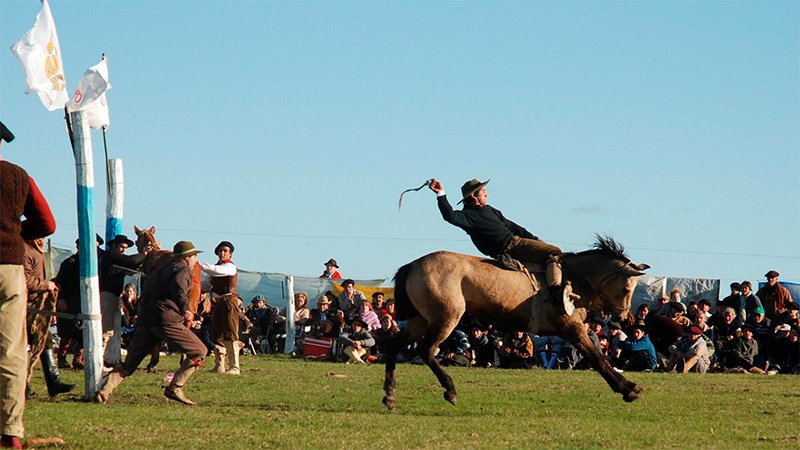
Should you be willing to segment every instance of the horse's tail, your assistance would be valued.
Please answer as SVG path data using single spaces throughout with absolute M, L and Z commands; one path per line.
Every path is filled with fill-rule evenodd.
M 406 284 L 409 273 L 414 263 L 412 262 L 399 268 L 394 278 L 395 286 L 394 297 L 395 303 L 396 319 L 399 321 L 409 319 L 419 314 L 408 295 L 406 288 Z

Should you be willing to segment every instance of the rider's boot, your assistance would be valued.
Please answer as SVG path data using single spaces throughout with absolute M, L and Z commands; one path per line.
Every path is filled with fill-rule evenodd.
M 562 305 L 567 315 L 571 316 L 575 308 L 573 301 L 581 297 L 573 293 L 569 282 L 563 282 L 562 278 L 561 259 L 561 255 L 554 255 L 547 261 L 545 274 L 551 301 L 553 304 Z

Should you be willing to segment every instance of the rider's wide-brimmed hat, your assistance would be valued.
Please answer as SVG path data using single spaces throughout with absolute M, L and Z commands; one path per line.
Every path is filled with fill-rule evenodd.
M 336 268 L 340 268 L 339 267 L 336 260 L 332 258 L 330 258 L 330 259 L 322 265 L 327 266 L 332 266 Z
M 487 181 L 481 182 L 475 178 L 464 183 L 461 188 L 462 198 L 457 204 L 464 202 L 469 196 L 489 184 L 490 179 L 485 180 Z
M 202 252 L 194 247 L 193 243 L 189 241 L 178 241 L 173 248 L 173 256 L 176 258 L 183 258 L 192 256 Z

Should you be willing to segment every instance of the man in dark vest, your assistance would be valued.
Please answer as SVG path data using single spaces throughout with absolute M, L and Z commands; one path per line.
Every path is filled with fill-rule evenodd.
M 200 268 L 210 277 L 206 280 L 203 291 L 210 293 L 212 303 L 211 320 L 211 339 L 214 345 L 213 351 L 215 358 L 215 365 L 212 371 L 232 375 L 240 375 L 239 358 L 239 352 L 241 348 L 239 344 L 239 325 L 241 311 L 236 289 L 238 277 L 238 270 L 231 258 L 234 250 L 233 244 L 228 241 L 222 241 L 215 247 L 215 253 L 219 259 L 216 264 L 203 263 Z M 226 356 L 228 366 L 226 371 Z
M 485 187 L 490 181 L 481 182 L 476 179 L 468 180 L 461 188 L 462 198 L 458 203 L 465 203 L 462 211 L 454 211 L 446 196 L 443 184 L 434 178 L 428 186 L 437 196 L 438 206 L 444 220 L 464 230 L 480 252 L 493 258 L 506 254 L 518 260 L 545 266 L 547 284 L 552 299 L 569 307 L 571 289 L 565 289 L 566 284 L 562 282 L 561 259 L 561 252 L 560 248 L 542 241 L 521 226 L 504 217 L 500 211 L 488 205 L 488 197 Z
M 95 402 L 106 403 L 114 389 L 137 369 L 145 357 L 149 356 L 156 345 L 164 341 L 173 349 L 185 354 L 185 358 L 179 369 L 175 371 L 172 381 L 165 389 L 164 395 L 168 398 L 187 405 L 194 405 L 194 402 L 186 397 L 182 388 L 205 357 L 207 349 L 200 339 L 185 325 L 186 321 L 192 320 L 194 315 L 189 308 L 189 294 L 192 284 L 192 267 L 196 264 L 198 251 L 190 241 L 180 241 L 174 245 L 172 259 L 159 267 L 146 279 L 140 301 L 141 307 L 133 340 L 129 346 L 125 362 L 106 376 L 102 387 L 93 398 Z
M 27 294 L 24 265 L 25 255 L 25 241 L 49 236 L 55 232 L 56 222 L 45 198 L 34 181 L 24 169 L 0 158 L 0 387 L 0 447 L 23 448 L 19 438 L 24 436 L 23 418 L 28 357 L 27 352 L 26 316 Z M 0 144 L 14 140 L 14 134 L 0 121 Z

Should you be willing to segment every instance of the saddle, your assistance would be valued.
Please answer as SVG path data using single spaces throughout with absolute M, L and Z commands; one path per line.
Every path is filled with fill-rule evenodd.
M 531 283 L 535 292 L 540 291 L 540 283 L 538 278 L 544 278 L 544 269 L 541 265 L 532 263 L 524 263 L 510 256 L 509 254 L 504 253 L 496 256 L 494 259 L 498 262 L 500 267 L 507 270 L 523 272 L 527 276 Z

